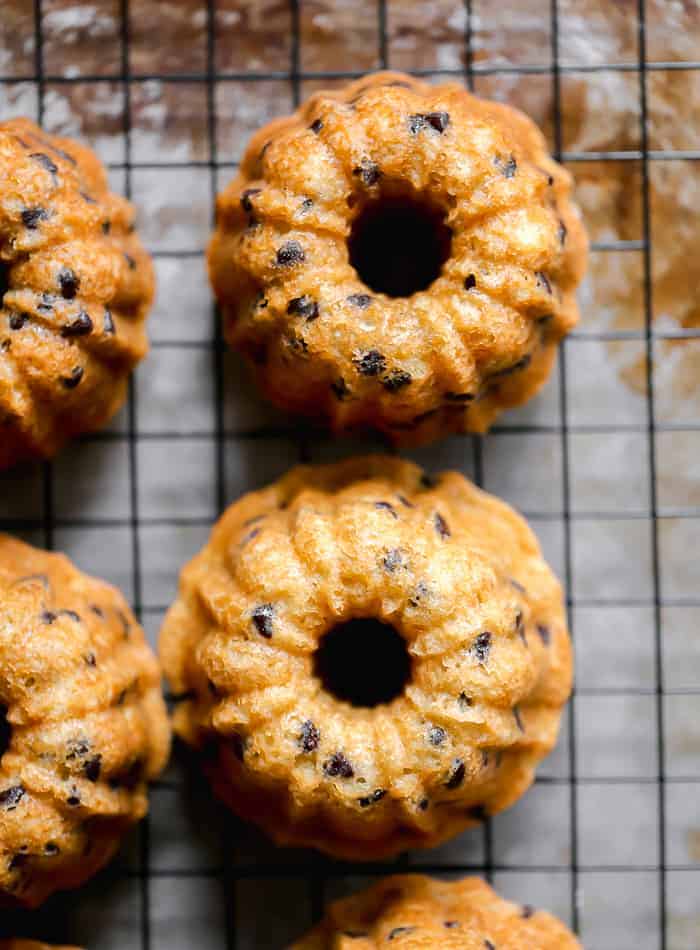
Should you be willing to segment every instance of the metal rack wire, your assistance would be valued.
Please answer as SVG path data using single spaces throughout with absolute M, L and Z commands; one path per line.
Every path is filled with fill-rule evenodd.
M 642 237 L 638 240 L 614 240 L 593 244 L 598 251 L 633 251 L 643 255 L 644 330 L 586 333 L 586 340 L 642 341 L 646 357 L 646 419 L 639 423 L 572 424 L 570 417 L 569 346 L 564 344 L 559 362 L 558 423 L 498 424 L 494 434 L 555 435 L 560 443 L 563 539 L 562 570 L 574 638 L 583 643 L 584 632 L 575 629 L 574 607 L 596 607 L 596 598 L 574 597 L 573 525 L 580 520 L 610 517 L 649 520 L 651 535 L 651 597 L 616 597 L 616 607 L 648 605 L 653 613 L 653 684 L 643 687 L 577 689 L 569 707 L 563 772 L 538 776 L 537 784 L 564 790 L 568 817 L 553 833 L 565 835 L 568 860 L 555 863 L 505 860 L 497 855 L 494 836 L 498 818 L 483 825 L 477 859 L 446 860 L 430 855 L 417 866 L 404 857 L 392 865 L 346 866 L 314 856 L 284 856 L 264 849 L 243 863 L 235 856 L 240 827 L 223 816 L 223 843 L 217 862 L 175 867 L 162 866 L 154 852 L 151 819 L 141 824 L 135 851 L 109 872 L 112 879 L 136 882 L 138 911 L 104 937 L 104 946 L 113 946 L 118 934 L 122 945 L 159 950 L 167 941 L 152 929 L 158 901 L 153 882 L 178 880 L 218 882 L 223 911 L 206 944 L 235 950 L 258 945 L 241 916 L 235 890 L 245 881 L 269 882 L 304 877 L 310 917 L 317 918 L 336 881 L 355 875 L 369 877 L 408 867 L 436 873 L 481 873 L 491 881 L 504 874 L 533 873 L 566 880 L 566 916 L 585 939 L 589 922 L 583 912 L 584 875 L 642 873 L 648 900 L 656 906 L 655 926 L 646 946 L 674 950 L 669 935 L 669 873 L 688 872 L 688 894 L 697 887 L 694 864 L 670 864 L 667 843 L 667 795 L 672 784 L 690 784 L 696 797 L 700 776 L 667 776 L 665 704 L 662 639 L 662 608 L 675 602 L 662 596 L 660 567 L 657 433 L 676 430 L 700 431 L 700 424 L 658 423 L 655 411 L 654 347 L 657 340 L 700 337 L 700 330 L 658 332 L 653 325 L 652 239 L 649 168 L 657 160 L 700 160 L 700 152 L 654 150 L 649 147 L 648 77 L 656 70 L 700 70 L 700 62 L 648 62 L 645 0 L 636 0 L 638 62 L 569 67 L 560 63 L 561 24 L 558 0 L 548 0 L 552 61 L 547 65 L 484 65 L 474 62 L 472 1 L 465 0 L 464 69 L 434 68 L 415 73 L 460 78 L 472 89 L 475 77 L 498 73 L 550 76 L 552 84 L 555 156 L 566 163 L 585 161 L 629 161 L 641 164 Z M 64 517 L 56 508 L 54 465 L 42 466 L 40 511 L 27 517 L 6 516 L 0 527 L 39 538 L 49 549 L 57 544 L 57 531 L 91 527 L 128 529 L 133 609 L 145 622 L 158 617 L 166 606 L 145 596 L 143 531 L 167 526 L 206 528 L 213 519 L 207 516 L 153 517 L 143 510 L 139 489 L 140 444 L 151 441 L 215 444 L 213 459 L 216 507 L 220 512 L 230 500 L 227 484 L 227 447 L 230 443 L 255 445 L 264 439 L 288 440 L 300 460 L 316 458 L 316 447 L 307 435 L 273 427 L 230 427 L 225 418 L 226 367 L 219 323 L 212 309 L 209 340 L 156 340 L 153 349 L 201 349 L 210 359 L 214 427 L 177 431 L 142 431 L 139 425 L 138 387 L 132 380 L 124 431 L 101 432 L 85 441 L 113 444 L 113 452 L 127 452 L 128 511 L 125 517 Z M 178 74 L 137 73 L 137 80 L 200 83 L 206 87 L 208 160 L 184 162 L 137 162 L 132 153 L 132 50 L 129 0 L 118 0 L 120 59 L 118 74 L 67 76 L 46 72 L 43 0 L 34 0 L 34 75 L 28 78 L 36 84 L 39 122 L 44 118 L 47 84 L 119 82 L 124 92 L 124 160 L 109 167 L 124 174 L 125 194 L 131 196 L 134 171 L 201 168 L 208 171 L 212 211 L 220 174 L 236 164 L 218 157 L 216 88 L 220 82 L 288 81 L 295 106 L 300 100 L 303 81 L 360 76 L 362 70 L 314 71 L 302 70 L 301 0 L 289 0 L 291 35 L 289 68 L 251 73 L 217 71 L 216 0 L 206 1 L 206 54 L 204 71 Z M 640 149 L 618 152 L 566 152 L 562 131 L 562 77 L 569 72 L 636 72 L 640 111 Z M 652 696 L 657 760 L 648 776 L 578 774 L 577 706 L 582 696 Z M 642 512 L 577 512 L 572 509 L 572 433 L 615 434 L 634 432 L 644 434 L 650 475 L 648 508 Z M 606 785 L 646 786 L 654 792 L 656 862 L 606 865 L 581 860 L 581 789 Z M 0 918 L 0 931 L 13 929 L 57 940 L 85 939 L 72 911 L 82 898 L 59 898 L 33 916 L 18 914 Z M 464 465 L 488 489 L 484 463 L 484 440 L 477 437 L 461 440 Z M 391 10 L 387 0 L 376 0 L 378 63 L 383 68 L 391 67 L 387 25 Z M 157 783 L 152 812 L 157 817 L 158 791 L 177 792 L 182 786 L 181 775 Z M 198 250 L 157 250 L 153 256 L 186 260 L 203 252 Z M 110 903 L 109 888 L 99 883 L 88 890 L 93 901 Z M 527 511 L 536 526 L 552 517 L 551 511 Z M 700 694 L 700 687 L 673 692 L 680 697 Z M 675 517 L 698 517 L 695 509 L 675 512 Z M 91 946 L 102 947 L 100 933 L 90 934 Z M 684 606 L 699 606 L 700 600 L 681 599 Z M 628 950 L 619 939 L 604 945 Z M 179 946 L 171 930 L 166 945 Z M 0 76 L 0 85 L 14 78 Z

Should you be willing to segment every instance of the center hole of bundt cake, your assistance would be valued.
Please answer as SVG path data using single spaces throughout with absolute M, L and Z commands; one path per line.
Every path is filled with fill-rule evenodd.
M 356 218 L 349 239 L 349 259 L 362 281 L 372 290 L 393 297 L 407 297 L 430 286 L 440 273 L 451 252 L 451 230 L 446 226 L 443 212 L 427 201 L 417 196 L 386 196 L 367 203 Z
M 393 626 L 374 619 L 354 619 L 334 626 L 323 638 L 314 656 L 314 671 L 326 690 L 339 699 L 361 707 L 372 707 L 389 702 L 401 694 L 411 675 L 411 661 L 405 641 Z
M 4 706 L 0 706 L 0 762 L 9 748 L 11 740 L 12 730 L 7 718 L 8 709 Z

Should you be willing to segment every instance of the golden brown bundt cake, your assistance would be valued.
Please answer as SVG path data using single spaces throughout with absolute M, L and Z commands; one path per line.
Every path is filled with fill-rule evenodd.
M 329 423 L 335 430 L 374 426 L 396 441 L 424 442 L 452 431 L 484 431 L 502 409 L 525 402 L 547 379 L 559 341 L 579 318 L 574 293 L 584 271 L 587 244 L 579 213 L 570 199 L 571 176 L 549 156 L 543 136 L 527 116 L 508 106 L 478 99 L 455 83 L 433 86 L 399 73 L 378 73 L 333 92 L 318 92 L 292 116 L 274 121 L 252 137 L 237 176 L 218 198 L 218 224 L 209 249 L 210 280 L 222 306 L 227 339 L 247 356 L 264 391 L 279 406 Z
M 346 859 L 373 859 L 408 848 L 432 846 L 515 802 L 532 782 L 536 765 L 555 743 L 561 710 L 571 686 L 571 653 L 559 585 L 547 566 L 532 532 L 518 514 L 453 471 L 431 481 L 413 464 L 390 457 L 369 457 L 327 466 L 297 468 L 268 488 L 244 496 L 224 513 L 205 548 L 182 572 L 179 597 L 167 615 L 159 644 L 164 670 L 178 697 L 175 731 L 202 751 L 206 768 L 219 795 L 239 814 L 262 825 L 278 843 L 313 846 Z
M 0 534 L 0 903 L 36 906 L 55 890 L 75 887 L 92 875 L 112 856 L 125 832 L 147 812 L 147 781 L 157 775 L 165 763 L 169 747 L 169 726 L 160 688 L 159 667 L 121 593 L 105 583 L 81 573 L 65 556 L 38 550 Z
M 482 880 L 474 877 L 452 882 L 442 881 L 419 875 L 396 875 L 380 881 L 365 891 L 330 905 L 322 924 L 292 946 L 291 950 L 374 950 L 390 943 L 400 950 L 539 950 L 580 950 L 580 943 L 561 922 L 546 912 L 505 901 Z
M 154 280 L 151 262 L 134 231 L 134 209 L 126 200 L 109 192 L 105 170 L 90 149 L 69 140 L 49 135 L 25 118 L 0 123 L 0 470 L 28 456 L 52 456 L 68 438 L 103 427 L 125 400 L 129 372 L 146 353 L 145 318 L 153 296 Z

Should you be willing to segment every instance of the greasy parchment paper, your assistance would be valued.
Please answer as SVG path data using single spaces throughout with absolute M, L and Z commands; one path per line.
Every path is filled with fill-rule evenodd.
M 188 755 L 178 748 L 167 773 L 153 790 L 150 820 L 133 834 L 113 866 L 80 892 L 56 897 L 41 912 L 0 916 L 0 930 L 103 950 L 149 947 L 155 950 L 281 948 L 310 925 L 325 901 L 400 866 L 456 876 L 471 871 L 489 876 L 507 897 L 548 908 L 579 928 L 590 950 L 696 950 L 700 945 L 700 614 L 700 340 L 696 258 L 700 240 L 700 51 L 700 8 L 695 0 L 504 0 L 498 4 L 482 0 L 212 0 L 3 0 L 0 18 L 0 117 L 29 114 L 52 131 L 82 137 L 109 164 L 113 188 L 130 194 L 139 207 L 141 232 L 156 261 L 160 292 L 150 324 L 153 351 L 136 374 L 131 403 L 107 432 L 73 445 L 46 469 L 36 465 L 0 476 L 0 527 L 67 551 L 79 565 L 118 584 L 136 605 L 153 643 L 180 567 L 201 545 L 221 505 L 281 474 L 299 459 L 328 460 L 377 446 L 310 436 L 262 404 L 235 358 L 218 349 L 203 257 L 215 189 L 230 179 L 249 133 L 315 90 L 382 65 L 472 80 L 476 92 L 520 105 L 538 121 L 572 172 L 593 243 L 589 276 L 581 292 L 583 318 L 546 390 L 527 407 L 506 415 L 486 439 L 456 438 L 411 454 L 429 468 L 458 467 L 526 513 L 570 595 L 578 686 L 557 747 L 528 795 L 512 811 L 434 851 L 409 855 L 390 866 L 343 867 L 306 852 L 280 851 L 215 805 Z

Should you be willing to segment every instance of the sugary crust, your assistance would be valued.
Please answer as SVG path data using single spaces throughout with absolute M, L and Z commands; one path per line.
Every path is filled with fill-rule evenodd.
M 391 457 L 368 457 L 326 466 L 296 468 L 271 487 L 244 496 L 223 515 L 205 548 L 182 572 L 179 597 L 166 617 L 160 640 L 161 659 L 173 691 L 182 697 L 175 714 L 175 731 L 204 752 L 205 766 L 220 796 L 239 814 L 262 825 L 279 844 L 312 845 L 346 859 L 374 859 L 410 847 L 430 847 L 515 802 L 532 782 L 536 764 L 552 748 L 571 682 L 571 654 L 560 589 L 525 521 L 505 504 L 476 488 L 456 472 L 443 474 L 433 486 L 416 465 Z M 356 617 L 372 617 L 394 626 L 406 641 L 412 664 L 411 681 L 394 701 L 371 708 L 348 705 L 329 693 L 314 674 L 313 655 L 323 635 L 335 625 Z
M 452 882 L 442 881 L 419 875 L 396 875 L 380 881 L 369 889 L 330 905 L 322 922 L 316 929 L 294 944 L 291 950 L 373 950 L 394 941 L 403 950 L 520 950 L 581 950 L 581 944 L 561 922 L 549 914 L 503 900 L 482 880 L 474 877 Z
M 579 319 L 574 293 L 585 268 L 587 242 L 578 211 L 570 199 L 571 175 L 549 157 L 543 136 L 529 119 L 513 108 L 475 98 L 457 83 L 433 86 L 399 73 L 377 73 L 337 91 L 317 93 L 292 116 L 275 120 L 252 137 L 237 176 L 217 199 L 218 225 L 209 248 L 210 278 L 223 310 L 227 339 L 248 357 L 260 384 L 272 402 L 330 424 L 336 430 L 368 426 L 380 429 L 396 442 L 425 442 L 451 431 L 485 431 L 502 409 L 525 402 L 547 379 L 558 342 Z M 369 201 L 393 194 L 428 197 L 444 214 L 452 235 L 451 256 L 432 285 L 408 298 L 390 297 L 367 289 L 350 262 L 347 242 L 353 223 Z
M 123 596 L 108 584 L 81 573 L 65 556 L 37 550 L 6 535 L 0 535 L 0 707 L 6 711 L 0 722 L 0 902 L 37 906 L 53 891 L 78 886 L 110 858 L 127 829 L 147 811 L 147 782 L 162 770 L 169 751 L 169 724 L 161 693 L 159 666 Z
M 148 350 L 144 322 L 154 294 L 154 276 L 151 262 L 133 229 L 134 209 L 128 201 L 109 192 L 105 169 L 90 150 L 72 141 L 49 135 L 25 118 L 0 123 L 0 470 L 28 456 L 52 456 L 69 437 L 103 427 L 124 402 L 129 372 Z

